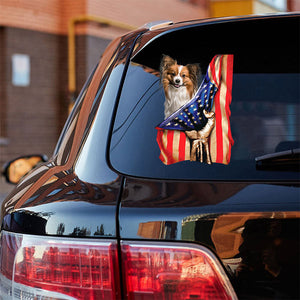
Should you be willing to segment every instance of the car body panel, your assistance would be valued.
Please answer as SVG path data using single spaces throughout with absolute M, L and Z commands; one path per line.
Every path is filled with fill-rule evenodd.
M 39 189 L 19 208 L 12 209 L 4 218 L 2 228 L 6 230 L 21 233 L 47 235 L 94 237 L 116 237 L 116 228 L 115 223 L 116 207 L 120 186 L 120 178 L 111 184 L 103 185 L 96 185 L 81 181 L 74 173 L 64 171 L 52 177 L 50 181 Z

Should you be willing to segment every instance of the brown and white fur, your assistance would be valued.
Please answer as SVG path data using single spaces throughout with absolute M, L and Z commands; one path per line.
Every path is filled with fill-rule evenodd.
M 178 62 L 169 56 L 164 55 L 161 61 L 160 69 L 161 75 L 162 84 L 164 89 L 165 96 L 164 113 L 166 118 L 177 110 L 186 103 L 193 97 L 197 90 L 198 86 L 198 75 L 200 70 L 197 64 L 180 65 L 176 63 Z

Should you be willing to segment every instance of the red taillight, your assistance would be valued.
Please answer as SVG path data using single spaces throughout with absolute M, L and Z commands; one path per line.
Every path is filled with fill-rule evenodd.
M 159 245 L 148 243 L 131 243 L 129 242 L 122 245 L 123 261 L 124 262 L 123 277 L 125 282 L 126 294 L 129 300 L 138 299 L 148 300 L 161 299 L 185 299 L 235 299 L 236 296 L 226 275 L 214 255 L 204 247 L 181 244 L 159 243 Z
M 21 235 L 9 234 L 4 232 L 1 234 L 0 255 L 0 269 L 1 273 L 0 274 L 11 280 L 12 280 L 14 262 L 16 253 L 21 245 L 22 241 L 22 239 Z
M 68 299 L 72 297 L 76 299 L 120 299 L 118 273 L 117 247 L 115 242 L 107 241 L 97 241 L 97 243 L 92 240 L 72 240 L 57 238 L 46 238 L 24 235 L 20 235 L 2 232 L 2 244 L 0 288 L 4 289 L 8 293 L 3 276 L 13 281 L 11 292 L 18 299 L 25 296 L 29 299 L 35 299 L 41 297 L 44 299 Z M 9 260 L 9 265 L 5 264 L 5 260 Z M 12 246 L 12 240 L 15 246 Z
M 0 296 L 4 299 L 67 299 L 71 300 L 78 299 L 100 300 L 105 299 L 121 299 L 121 290 L 117 242 L 113 240 L 101 240 L 45 237 L 16 234 L 3 231 L 1 235 L 0 256 Z M 206 248 L 195 245 L 159 242 L 155 243 L 126 241 L 121 243 L 121 263 L 123 274 L 124 299 L 156 300 L 183 299 L 236 299 L 236 296 L 228 279 L 216 257 Z

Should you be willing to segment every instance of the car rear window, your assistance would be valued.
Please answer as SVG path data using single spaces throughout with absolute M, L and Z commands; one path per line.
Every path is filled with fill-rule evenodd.
M 270 160 L 266 168 L 264 164 L 266 155 L 277 153 L 290 153 L 285 151 L 296 151 L 299 147 L 299 21 L 295 18 L 261 19 L 205 25 L 192 25 L 161 34 L 152 40 L 134 56 L 128 69 L 118 106 L 110 143 L 109 156 L 111 164 L 117 171 L 128 175 L 148 178 L 201 180 L 291 180 L 299 178 L 294 158 L 291 163 L 289 155 L 284 157 L 288 163 L 278 164 L 277 160 Z M 175 59 L 179 65 L 188 66 L 191 74 L 193 65 L 200 67 L 201 73 L 197 78 L 197 92 L 183 105 L 166 117 L 165 110 L 165 102 L 174 100 L 177 96 L 169 90 L 166 95 L 164 87 L 165 76 L 171 75 L 172 71 L 163 72 L 163 64 L 173 64 Z M 258 162 L 263 162 L 263 166 L 258 167 Z M 298 167 L 300 161 L 296 159 Z

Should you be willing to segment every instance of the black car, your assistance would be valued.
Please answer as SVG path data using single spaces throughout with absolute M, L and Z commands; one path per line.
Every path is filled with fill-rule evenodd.
M 51 159 L 39 164 L 24 177 L 3 203 L 1 213 L 0 299 L 276 299 L 299 299 L 299 239 L 300 235 L 299 144 L 300 139 L 299 106 L 299 13 L 282 15 L 200 20 L 177 23 L 154 23 L 114 40 L 108 47 L 83 88 L 67 121 Z M 196 84 L 189 99 L 168 115 L 164 115 L 165 104 L 177 90 L 186 95 L 192 67 L 197 71 Z M 7 164 L 4 173 L 9 181 L 19 182 L 17 164 L 31 168 L 43 157 L 37 156 L 19 158 Z M 175 76 L 179 79 L 166 87 L 166 78 Z

